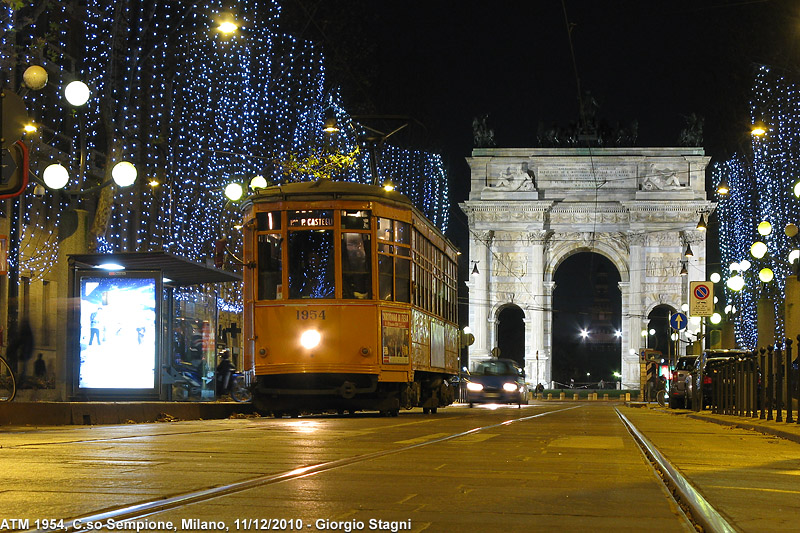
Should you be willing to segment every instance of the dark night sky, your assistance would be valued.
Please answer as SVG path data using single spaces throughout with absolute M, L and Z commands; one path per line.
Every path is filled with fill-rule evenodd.
M 346 106 L 358 112 L 412 116 L 426 127 L 410 126 L 396 141 L 442 154 L 449 175 L 452 207 L 449 235 L 460 249 L 468 248 L 466 219 L 456 205 L 468 196 L 469 168 L 465 160 L 473 148 L 472 118 L 488 114 L 498 147 L 535 147 L 538 127 L 567 126 L 577 121 L 579 113 L 578 95 L 589 91 L 599 105 L 598 119 L 612 126 L 638 121 L 638 146 L 676 146 L 685 116 L 694 113 L 705 118 L 704 146 L 713 161 L 723 160 L 735 151 L 742 151 L 749 142 L 749 95 L 755 67 L 760 63 L 797 71 L 800 61 L 800 0 L 384 0 L 286 0 L 285 8 L 304 37 L 321 42 L 326 53 L 328 82 L 341 86 Z
M 639 120 L 639 146 L 675 146 L 684 123 L 682 115 L 696 113 L 706 118 L 705 148 L 717 160 L 740 148 L 748 130 L 747 102 L 754 63 L 797 66 L 800 55 L 800 3 L 796 0 L 529 0 L 525 1 L 431 0 L 339 0 L 335 1 L 286 0 L 285 11 L 299 13 L 295 23 L 303 36 L 322 42 L 328 61 L 328 81 L 342 86 L 346 104 L 381 114 L 410 115 L 424 124 L 412 139 L 422 148 L 442 153 L 450 175 L 453 204 L 466 199 L 469 170 L 464 158 L 472 152 L 472 118 L 487 113 L 499 147 L 532 147 L 539 124 L 567 126 L 578 118 L 578 78 L 582 94 L 588 90 L 600 105 L 599 118 L 612 125 Z M 570 50 L 565 12 L 570 24 L 574 64 Z

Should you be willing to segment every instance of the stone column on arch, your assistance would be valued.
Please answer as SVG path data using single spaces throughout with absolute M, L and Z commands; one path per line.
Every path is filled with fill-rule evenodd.
M 623 346 L 628 345 L 627 350 L 623 350 L 621 371 L 623 388 L 634 389 L 640 388 L 641 375 L 638 352 L 642 324 L 645 313 L 644 302 L 644 284 L 646 263 L 645 258 L 647 236 L 642 232 L 631 232 L 627 235 L 629 247 L 629 264 L 630 280 L 628 286 L 628 299 L 623 298 L 623 317 L 628 316 L 627 329 L 623 324 Z M 630 350 L 634 350 L 633 355 Z
M 543 381 L 543 369 L 539 366 L 540 362 L 548 360 L 545 344 L 545 311 L 548 307 L 545 303 L 544 270 L 545 245 L 549 232 L 545 230 L 537 230 L 528 232 L 529 253 L 526 282 L 533 296 L 529 313 L 530 327 L 526 327 L 526 368 L 532 369 L 535 364 L 537 367 L 529 377 L 529 379 L 536 379 L 535 375 L 539 375 L 539 379 Z
M 471 236 L 470 243 L 470 255 L 471 261 L 469 269 L 471 279 L 468 283 L 470 303 L 468 325 L 471 329 L 476 340 L 469 349 L 469 362 L 471 367 L 473 362 L 486 359 L 490 356 L 491 329 L 495 322 L 489 322 L 489 313 L 491 305 L 489 291 L 491 272 L 490 262 L 493 231 L 474 231 Z M 477 266 L 478 274 L 473 276 L 471 271 Z
M 544 349 L 539 354 L 539 368 L 542 375 L 542 381 L 548 388 L 552 383 L 552 347 L 553 343 L 552 330 L 552 321 L 553 295 L 556 285 L 554 281 L 547 281 L 543 283 L 543 308 L 549 310 L 543 313 L 544 317 Z

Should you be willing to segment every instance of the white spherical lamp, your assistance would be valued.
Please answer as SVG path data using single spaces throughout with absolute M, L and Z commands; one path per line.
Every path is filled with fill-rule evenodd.
M 129 162 L 123 161 L 115 164 L 112 170 L 112 178 L 117 185 L 121 187 L 126 187 L 131 185 L 135 182 L 137 175 L 137 171 L 134 165 Z
M 64 92 L 67 101 L 72 105 L 78 107 L 84 105 L 88 100 L 90 96 L 90 91 L 87 85 L 80 81 L 73 81 L 66 86 Z
M 52 189 L 61 189 L 66 185 L 69 180 L 69 174 L 66 168 L 59 164 L 52 164 L 45 168 L 42 177 L 46 186 Z
M 243 188 L 241 184 L 237 183 L 230 183 L 224 188 L 225 195 L 229 200 L 234 201 L 238 201 L 243 195 Z

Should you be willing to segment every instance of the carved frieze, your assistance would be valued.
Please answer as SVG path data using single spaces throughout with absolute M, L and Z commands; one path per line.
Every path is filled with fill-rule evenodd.
M 657 255 L 648 255 L 646 262 L 646 275 L 650 277 L 667 278 L 673 278 L 680 275 L 681 266 L 679 254 L 659 254 Z
M 493 255 L 492 266 L 492 275 L 497 276 L 505 276 L 524 277 L 527 271 L 527 253 L 519 252 L 500 252 Z
M 682 242 L 680 233 L 672 230 L 668 230 L 666 231 L 656 231 L 647 233 L 646 238 L 646 245 L 652 247 L 657 247 L 680 246 Z

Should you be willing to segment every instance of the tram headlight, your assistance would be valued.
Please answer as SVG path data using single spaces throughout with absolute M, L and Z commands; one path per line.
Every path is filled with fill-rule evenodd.
M 503 385 L 503 389 L 508 392 L 516 392 L 518 389 L 518 385 L 515 383 L 508 382 Z
M 479 383 L 469 382 L 467 382 L 466 386 L 469 391 L 478 392 L 483 390 L 483 385 Z
M 300 343 L 304 348 L 308 349 L 312 349 L 318 346 L 321 340 L 321 336 L 319 332 L 315 330 L 311 329 L 303 332 L 300 337 Z

